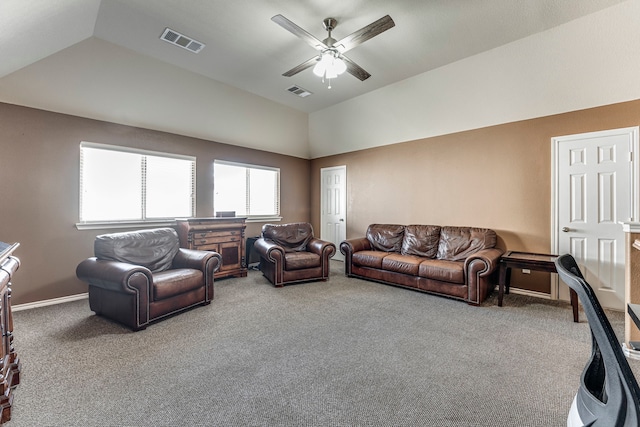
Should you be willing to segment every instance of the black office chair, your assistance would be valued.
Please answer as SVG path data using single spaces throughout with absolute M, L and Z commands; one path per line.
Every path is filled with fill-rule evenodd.
M 598 300 L 589 284 L 585 281 L 575 260 L 570 254 L 559 256 L 555 263 L 559 276 L 571 289 L 575 290 L 583 306 L 592 334 L 592 352 L 590 360 L 583 371 L 579 388 L 571 407 L 567 422 L 568 426 L 636 427 L 640 426 L 640 389 L 613 330 Z

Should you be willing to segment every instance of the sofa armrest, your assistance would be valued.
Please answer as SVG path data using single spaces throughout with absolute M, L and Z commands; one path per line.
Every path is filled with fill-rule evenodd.
M 503 251 L 496 248 L 484 249 L 473 254 L 466 258 L 464 262 L 465 279 L 467 284 L 468 291 L 467 302 L 474 305 L 480 304 L 487 296 L 495 286 L 495 273 L 499 265 L 500 259 Z
M 371 246 L 369 241 L 365 236 L 360 238 L 352 239 L 341 242 L 340 247 L 340 251 L 344 256 L 345 276 L 351 276 L 352 266 L 352 255 L 356 252 L 366 250 L 371 250 Z
M 479 260 L 484 262 L 485 266 L 479 274 L 480 277 L 491 275 L 498 267 L 500 260 L 500 258 L 504 252 L 500 249 L 496 248 L 489 249 L 484 249 L 477 252 L 471 255 L 465 259 L 465 263 L 464 267 L 467 272 L 469 267 L 474 260 Z
M 123 293 L 149 295 L 150 293 L 150 285 L 153 281 L 152 274 L 150 270 L 145 267 L 109 260 L 99 260 L 95 257 L 91 257 L 81 262 L 76 269 L 76 276 L 81 280 L 91 285 L 109 290 Z
M 312 238 L 307 244 L 307 251 L 314 253 L 320 256 L 323 260 L 327 260 L 331 258 L 336 252 L 336 248 L 333 243 L 315 238 Z
M 180 248 L 173 260 L 172 267 L 176 269 L 181 268 L 187 268 L 196 269 L 208 274 L 212 274 L 219 270 L 222 263 L 220 254 L 216 252 Z
M 365 237 L 360 238 L 352 239 L 343 241 L 340 245 L 340 249 L 343 255 L 348 256 L 356 252 L 366 250 L 372 250 L 369 240 Z

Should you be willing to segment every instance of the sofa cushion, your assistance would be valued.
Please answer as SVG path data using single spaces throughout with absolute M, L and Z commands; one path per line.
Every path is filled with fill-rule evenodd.
M 400 253 L 404 234 L 404 225 L 382 224 L 370 224 L 367 230 L 366 236 L 373 248 L 380 251 L 391 252 L 396 252 Z
M 401 253 L 405 255 L 413 255 L 430 258 L 435 258 L 437 254 L 440 236 L 441 227 L 433 225 L 409 225 L 405 227 Z
M 319 267 L 321 264 L 321 257 L 317 254 L 310 252 L 302 251 L 300 252 L 291 252 L 285 253 L 285 270 L 297 270 L 301 269 Z
M 199 270 L 182 268 L 184 269 L 176 269 L 155 273 L 153 275 L 153 289 L 155 301 L 168 298 L 196 289 L 203 287 L 203 272 Z
M 293 223 L 274 225 L 276 224 L 265 224 L 262 228 L 262 237 L 275 243 L 284 248 L 285 252 L 289 252 L 306 251 L 307 244 L 313 237 L 313 230 L 310 223 Z
M 453 283 L 463 284 L 465 283 L 464 272 L 464 262 L 458 261 L 449 261 L 433 259 L 424 260 L 419 264 L 418 276 L 426 278 Z
M 424 258 L 418 256 L 397 254 L 393 253 L 385 257 L 382 261 L 382 269 L 395 272 L 412 275 L 418 275 L 419 267 Z
M 357 266 L 375 268 L 382 269 L 382 261 L 385 257 L 389 255 L 387 252 L 375 251 L 357 251 L 352 256 L 352 263 Z
M 173 260 L 179 249 L 179 241 L 176 231 L 171 228 L 160 228 L 154 229 L 98 235 L 94 242 L 94 254 L 99 259 L 118 261 L 143 266 L 154 272 L 164 271 L 170 268 Z
M 496 241 L 496 234 L 494 230 L 483 228 L 461 227 L 442 227 L 440 234 L 440 238 L 437 256 L 438 259 L 453 261 L 460 261 L 464 260 L 469 256 L 481 250 L 495 247 Z

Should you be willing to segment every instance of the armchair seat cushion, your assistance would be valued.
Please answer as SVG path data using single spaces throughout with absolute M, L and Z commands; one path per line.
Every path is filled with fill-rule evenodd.
M 354 253 L 352 260 L 353 264 L 358 266 L 382 269 L 382 262 L 385 257 L 389 255 L 389 252 L 365 250 Z
M 307 252 L 290 252 L 285 254 L 285 270 L 295 270 L 318 267 L 321 265 L 321 257 L 315 253 Z
M 464 262 L 458 262 L 442 260 L 434 260 L 423 260 L 419 267 L 418 276 L 446 282 L 463 284 L 465 283 L 464 272 Z
M 176 269 L 160 272 L 154 274 L 153 292 L 155 301 L 161 300 L 185 293 L 192 290 L 202 287 L 203 281 L 203 271 L 192 269 Z

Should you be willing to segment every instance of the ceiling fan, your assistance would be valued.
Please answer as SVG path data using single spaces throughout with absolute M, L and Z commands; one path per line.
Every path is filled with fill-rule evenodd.
M 331 37 L 331 33 L 337 24 L 337 20 L 333 18 L 326 18 L 323 22 L 324 28 L 328 33 L 328 37 L 321 41 L 282 15 L 278 14 L 272 17 L 271 20 L 306 42 L 321 53 L 284 73 L 283 76 L 290 77 L 314 65 L 314 73 L 324 79 L 329 79 L 329 88 L 331 88 L 330 80 L 345 71 L 362 81 L 368 79 L 371 75 L 343 54 L 368 40 L 395 26 L 394 22 L 391 17 L 387 15 L 351 34 L 338 41 Z

